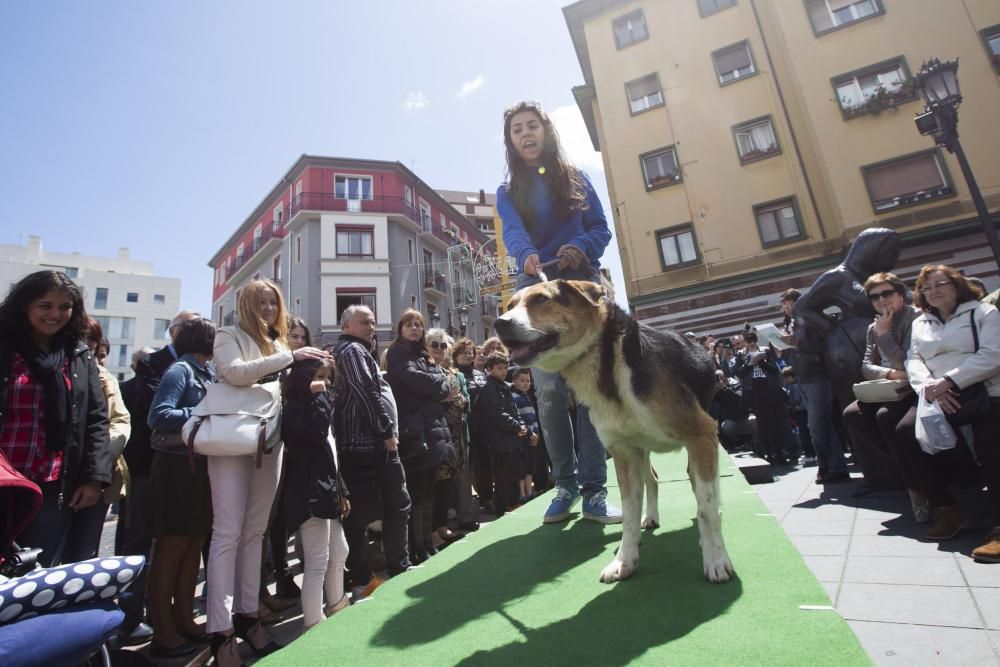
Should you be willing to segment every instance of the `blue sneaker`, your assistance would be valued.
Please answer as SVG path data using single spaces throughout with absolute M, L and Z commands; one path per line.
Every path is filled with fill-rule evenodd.
M 557 486 L 555 490 L 555 495 L 544 515 L 543 520 L 544 523 L 556 523 L 564 521 L 569 518 L 569 514 L 574 505 L 581 499 L 578 491 L 571 491 L 565 488 Z
M 606 500 L 607 492 L 602 490 L 584 498 L 583 503 L 583 517 L 604 524 L 616 524 L 622 522 L 622 514 L 620 509 L 608 504 Z

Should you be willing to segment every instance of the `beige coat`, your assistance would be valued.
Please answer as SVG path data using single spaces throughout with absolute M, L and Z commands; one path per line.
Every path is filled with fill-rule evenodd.
M 219 329 L 215 338 L 213 359 L 217 369 L 220 381 L 236 386 L 249 386 L 257 382 L 259 378 L 276 373 L 290 366 L 293 361 L 293 354 L 286 346 L 279 342 L 275 342 L 276 353 L 266 357 L 251 336 L 237 325 Z
M 129 482 L 128 470 L 122 454 L 131 433 L 130 415 L 123 401 L 117 381 L 104 366 L 98 365 L 99 376 L 108 405 L 109 427 L 109 437 L 112 454 L 116 457 L 111 484 L 103 492 L 103 498 L 106 503 L 112 503 L 122 498 L 127 494 Z

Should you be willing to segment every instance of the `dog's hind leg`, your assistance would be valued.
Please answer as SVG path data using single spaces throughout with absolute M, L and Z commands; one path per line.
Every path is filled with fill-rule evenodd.
M 708 415 L 704 415 L 706 423 L 699 438 L 690 440 L 687 447 L 689 456 L 688 471 L 697 504 L 697 517 L 703 560 L 704 575 L 710 582 L 717 583 L 728 581 L 734 572 L 733 566 L 726 550 L 721 530 L 721 519 L 719 507 L 718 444 L 716 439 L 714 422 Z
M 614 448 L 614 457 L 615 467 L 621 493 L 623 519 L 622 540 L 614 559 L 605 567 L 600 576 L 600 581 L 604 583 L 612 583 L 629 577 L 636 570 L 639 558 L 638 550 L 640 539 L 640 522 L 643 488 L 644 466 L 648 467 L 648 453 L 628 446 Z
M 646 498 L 646 511 L 641 525 L 643 529 L 654 529 L 660 527 L 658 508 L 658 478 L 655 470 L 652 466 L 649 460 L 649 453 L 648 450 L 645 454 L 643 463 Z

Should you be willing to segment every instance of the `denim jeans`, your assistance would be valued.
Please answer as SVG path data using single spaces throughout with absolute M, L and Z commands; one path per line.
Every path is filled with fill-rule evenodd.
M 94 505 L 76 512 L 68 504 L 73 492 L 72 488 L 68 491 L 60 508 L 58 502 L 61 489 L 61 481 L 39 483 L 43 496 L 43 504 L 34 518 L 24 529 L 17 539 L 19 546 L 43 549 L 37 561 L 44 567 L 52 567 L 66 563 L 72 563 L 97 557 L 104 520 L 107 514 L 108 506 L 100 496 Z
M 552 473 L 555 484 L 571 491 L 582 490 L 583 495 L 588 496 L 596 492 L 606 490 L 607 470 L 606 462 L 607 453 L 590 419 L 588 407 L 578 403 L 576 410 L 576 424 L 572 421 L 569 406 L 569 390 L 560 374 L 533 368 L 532 374 L 538 405 L 538 419 L 552 467 Z M 551 270 L 549 278 L 582 279 L 592 279 L 581 272 L 564 271 L 555 276 L 556 270 Z M 518 275 L 515 286 L 518 290 L 539 282 L 538 278 L 523 273 Z M 579 453 L 574 446 L 574 433 L 579 447 Z
M 826 379 L 815 382 L 799 383 L 808 415 L 808 426 L 818 460 L 818 466 L 821 471 L 836 473 L 846 472 L 846 459 L 833 420 L 833 397 L 830 383 Z

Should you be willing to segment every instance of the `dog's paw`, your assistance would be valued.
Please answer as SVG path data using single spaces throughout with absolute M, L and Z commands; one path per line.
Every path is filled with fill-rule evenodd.
M 707 580 L 713 583 L 723 583 L 729 581 L 734 573 L 734 569 L 730 559 L 724 552 L 722 555 L 715 558 L 704 557 L 704 574 Z
M 648 515 L 642 519 L 641 528 L 645 530 L 650 530 L 655 529 L 661 527 L 657 516 Z
M 601 573 L 600 580 L 603 583 L 613 583 L 627 578 L 631 576 L 635 570 L 635 564 L 629 566 L 615 558 L 611 562 Z

